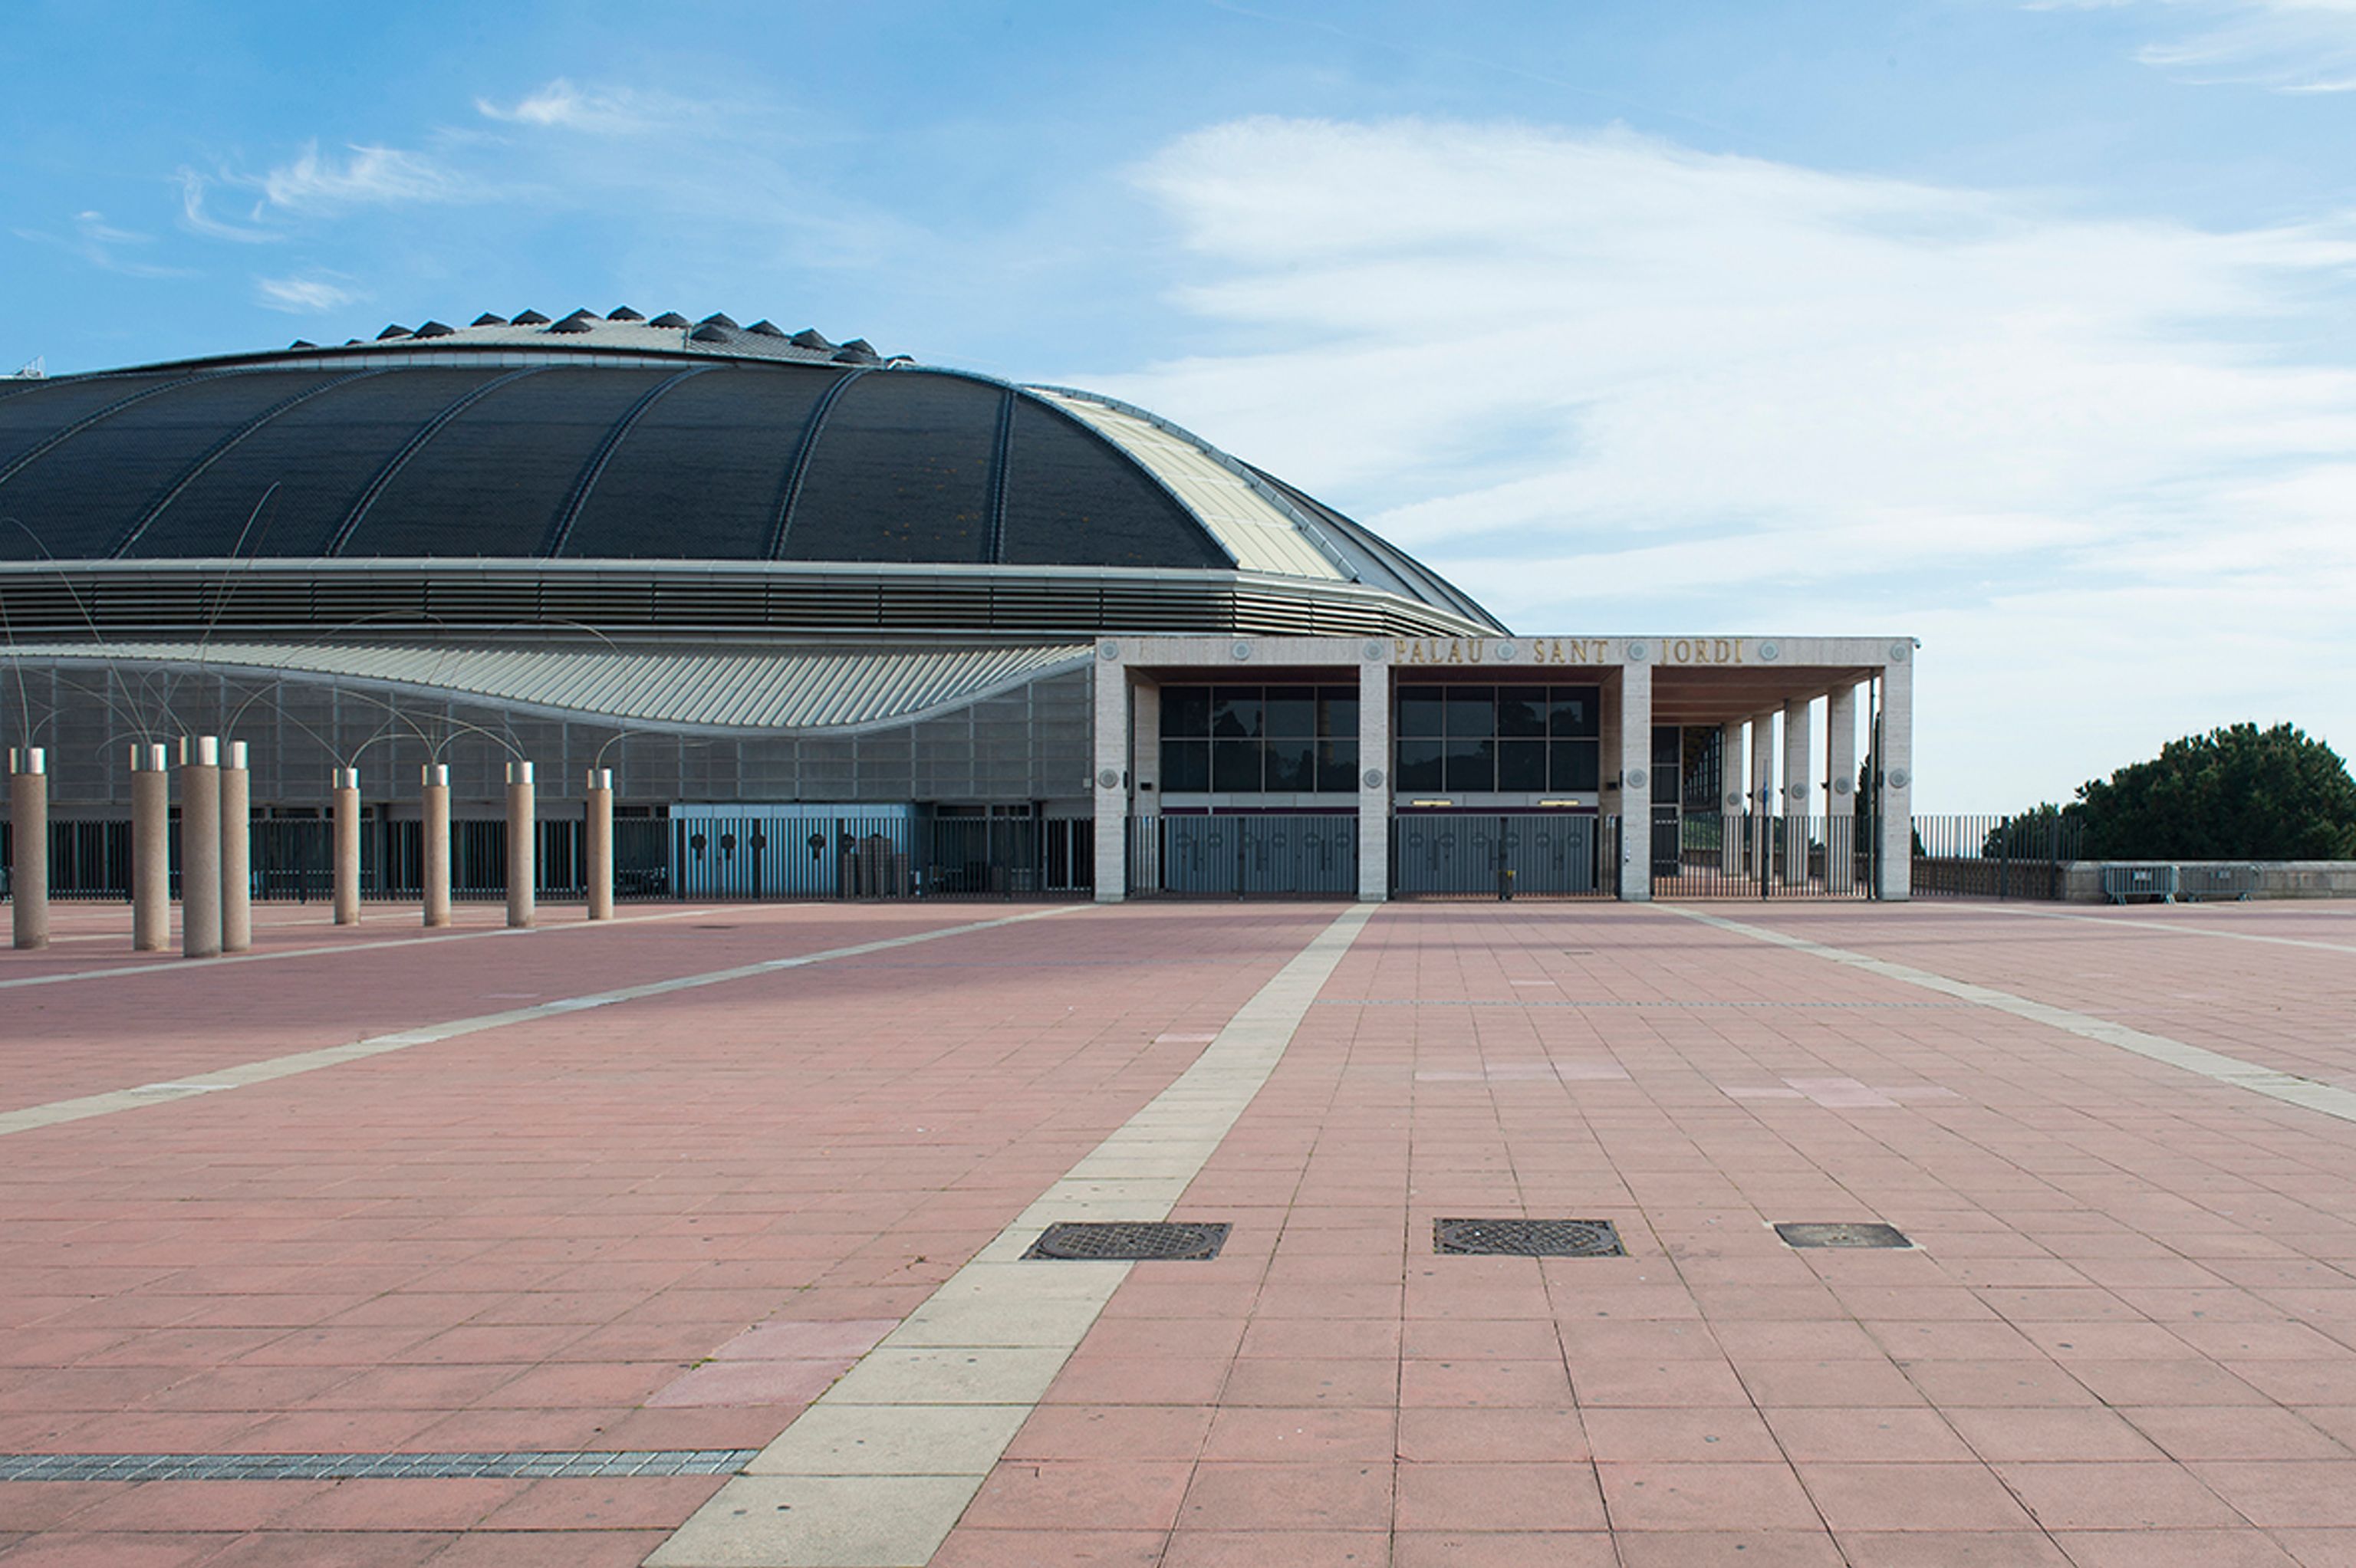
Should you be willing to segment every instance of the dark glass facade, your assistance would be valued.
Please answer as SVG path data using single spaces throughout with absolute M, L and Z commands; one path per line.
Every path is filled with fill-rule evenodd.
M 1355 686 L 1269 685 L 1167 686 L 1161 694 L 1162 793 L 1282 794 L 1355 793 L 1358 763 L 1358 697 Z
M 1396 784 L 1399 795 L 1565 794 L 1595 792 L 1600 784 L 1600 688 L 1593 687 L 1450 685 L 1400 686 L 1395 713 Z

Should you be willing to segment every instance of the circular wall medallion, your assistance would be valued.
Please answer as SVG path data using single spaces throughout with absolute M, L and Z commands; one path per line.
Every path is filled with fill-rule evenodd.
M 1121 782 L 1121 774 L 1118 769 L 1107 768 L 1100 771 L 1098 775 L 1098 783 L 1100 787 L 1108 790 L 1119 788 Z
M 1804 798 L 1807 793 L 1807 787 L 1804 784 L 1794 783 L 1785 785 L 1785 793 L 1788 798 L 1797 801 Z
M 1238 641 L 1231 645 L 1231 656 L 1237 660 L 1246 660 L 1251 657 L 1253 650 L 1250 643 Z
M 1844 777 L 1834 780 L 1831 786 L 1834 793 L 1837 795 L 1847 795 L 1852 792 L 1852 784 L 1847 778 Z
M 1739 793 L 1730 792 L 1726 795 L 1725 804 L 1731 810 L 1739 810 L 1743 803 L 1743 796 Z
M 1648 782 L 1648 776 L 1644 769 L 1639 768 L 1628 770 L 1625 775 L 1625 783 L 1629 788 L 1639 789 L 1645 787 Z
M 1105 640 L 1100 643 L 1098 650 L 1099 657 L 1107 661 L 1114 661 L 1119 659 L 1120 652 L 1119 642 L 1111 640 Z
M 1898 643 L 1891 645 L 1890 651 L 1890 661 L 1893 663 L 1903 663 L 1909 657 L 1910 646 L 1907 643 Z
M 1773 641 L 1761 643 L 1758 646 L 1758 656 L 1762 660 L 1772 662 L 1780 658 L 1780 645 Z
M 1363 785 L 1369 789 L 1376 789 L 1383 786 L 1385 780 L 1384 771 L 1379 768 L 1367 768 L 1363 774 Z
M 1911 778 L 1906 769 L 1891 769 L 1887 776 L 1887 781 L 1890 787 L 1902 790 L 1908 786 Z
M 1511 642 L 1502 642 L 1495 645 L 1495 656 L 1501 661 L 1512 661 L 1517 655 L 1517 645 Z
M 1632 641 L 1625 645 L 1625 658 L 1631 662 L 1644 662 L 1649 656 L 1648 645 L 1642 641 Z
M 1378 661 L 1383 658 L 1385 652 L 1385 645 L 1379 641 L 1368 640 L 1362 645 L 1363 657 L 1369 661 Z

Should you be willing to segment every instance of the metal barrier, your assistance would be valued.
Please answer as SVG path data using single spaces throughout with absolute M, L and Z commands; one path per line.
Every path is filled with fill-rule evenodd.
M 2013 815 L 1920 816 L 1912 820 L 1912 891 L 1914 897 L 1965 897 L 2057 901 L 2067 897 L 2066 869 L 2080 857 L 2082 825 L 2051 811 Z
M 2108 901 L 2125 904 L 2139 897 L 2172 903 L 2177 895 L 2178 868 L 2171 863 L 2105 863 L 2102 868 L 2102 889 Z
M 1617 862 L 1620 819 L 1564 812 L 1487 813 L 1408 813 L 1393 818 L 1390 834 L 1392 893 L 1397 898 L 1513 899 L 1602 898 L 1616 895 L 1612 874 Z
M 2260 891 L 2261 869 L 2252 863 L 2180 863 L 2177 869 L 2177 896 L 2188 900 L 2225 898 L 2246 901 Z
M 1170 815 L 1130 818 L 1128 823 L 1129 894 L 1133 897 L 1278 897 L 1352 898 L 1358 889 L 1358 819 L 1355 814 L 1266 813 Z
M 1672 824 L 1665 814 L 1655 819 L 1653 851 L 1654 896 L 1657 899 L 1869 898 L 1874 894 L 1876 868 L 1874 819 L 1842 816 L 1807 817 L 1751 814 L 1730 816 L 1684 814 Z

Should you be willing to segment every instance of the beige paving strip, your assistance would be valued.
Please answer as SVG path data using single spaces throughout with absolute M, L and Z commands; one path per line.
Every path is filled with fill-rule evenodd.
M 286 959 L 366 953 L 384 953 L 444 943 L 490 938 L 527 938 L 565 932 L 609 930 L 617 926 L 711 914 L 714 910 L 707 906 L 622 917 L 611 922 L 582 923 L 515 929 L 503 926 L 431 936 L 400 939 L 391 943 L 353 942 L 314 947 L 231 955 L 198 959 L 179 958 L 94 970 L 78 971 L 0 980 L 0 990 L 161 973 L 189 973 L 226 965 L 241 965 Z M 73 936 L 57 941 L 124 940 L 121 937 Z
M 2006 908 L 1998 912 L 2031 918 L 2071 921 L 2115 928 L 2124 927 L 2135 932 L 2204 937 L 2346 953 L 2356 953 L 2356 945 L 2245 932 L 2219 930 L 2205 926 L 2028 909 Z
M 1130 1271 L 1130 1264 L 1019 1261 L 1042 1229 L 1059 1221 L 1163 1220 L 1276 1067 L 1311 1004 L 1374 911 L 1355 905 L 1320 933 L 1238 1011 L 1183 1074 L 1076 1164 L 803 1413 L 648 1559 L 649 1568 L 919 1568 L 930 1561 L 1019 1429 Z
M 2356 1123 L 2356 1091 L 2267 1068 L 2169 1038 L 2012 994 L 1691 909 L 1662 904 L 1662 910 L 1699 923 L 1845 965 L 1877 976 L 2002 1011 L 2222 1083 Z
M 348 1043 L 258 1061 L 203 1073 L 192 1079 L 147 1084 L 0 1113 L 0 1136 L 154 1104 L 252 1085 L 422 1045 L 571 1013 L 670 994 L 1048 917 L 1082 906 L 1064 906 L 568 997 L 388 1033 Z

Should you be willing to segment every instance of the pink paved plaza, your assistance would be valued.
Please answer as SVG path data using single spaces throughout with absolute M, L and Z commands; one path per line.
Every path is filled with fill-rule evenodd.
M 1236 1039 L 1317 943 L 1342 945 L 1226 1121 L 1205 1136 L 1169 1216 L 1233 1226 L 1215 1260 L 1130 1264 L 944 1518 L 936 1564 L 1569 1565 L 2356 1565 L 2356 909 L 2290 904 L 2111 911 L 1965 903 L 1388 904 L 1363 918 L 1317 904 L 659 906 L 597 927 L 560 908 L 534 933 L 496 932 L 485 909 L 430 941 L 395 907 L 338 933 L 317 906 L 261 909 L 253 956 L 198 963 L 131 953 L 120 907 L 59 907 L 52 949 L 0 959 L 0 1456 L 522 1455 L 763 1450 L 864 1377 L 1003 1232 L 1118 1134 L 1186 1112 L 1181 1076 Z M 780 1561 L 720 1473 L 0 1481 L 0 1563 L 127 1568 Z M 1433 1221 L 1458 1216 L 1612 1221 L 1624 1257 L 1439 1255 Z M 1911 1250 L 1792 1249 L 1776 1221 L 1889 1222 Z M 1010 1264 L 1026 1281 L 1112 1264 Z M 856 1402 L 827 1428 L 856 1445 Z

